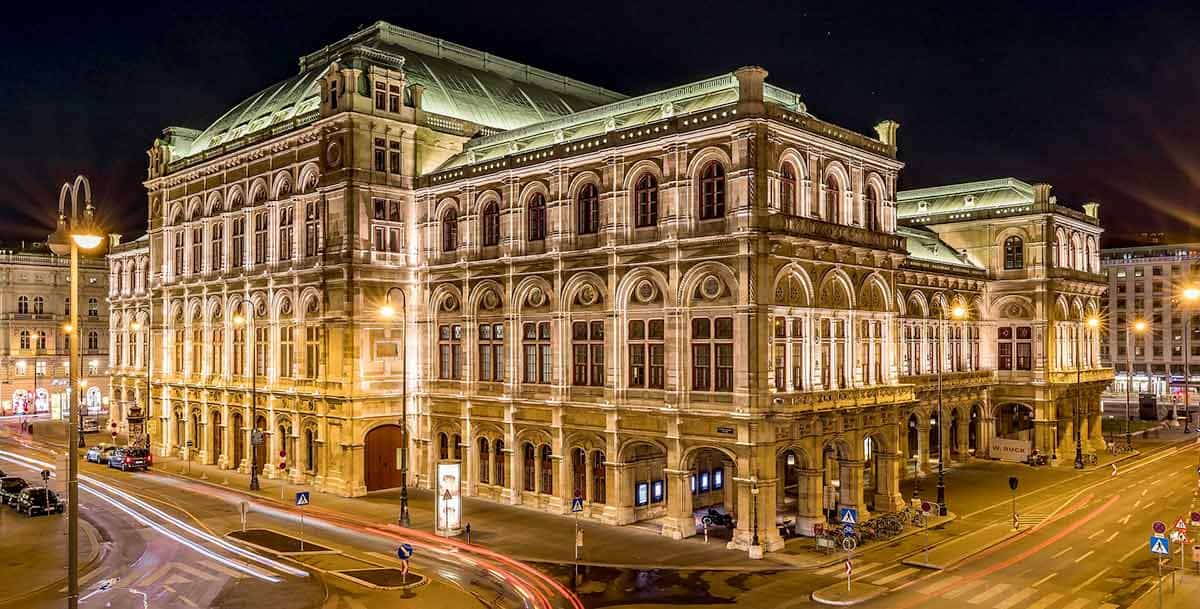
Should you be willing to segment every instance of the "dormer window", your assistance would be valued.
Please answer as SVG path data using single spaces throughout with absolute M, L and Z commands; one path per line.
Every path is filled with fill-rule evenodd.
M 386 85 L 381 81 L 375 81 L 375 109 L 381 111 L 385 110 L 386 96 Z

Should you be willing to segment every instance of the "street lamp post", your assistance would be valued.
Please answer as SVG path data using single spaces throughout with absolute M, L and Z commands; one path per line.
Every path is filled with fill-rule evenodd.
M 256 388 L 257 376 L 257 342 L 253 325 L 255 315 L 254 304 L 246 298 L 239 298 L 237 304 L 239 310 L 245 304 L 249 310 L 246 316 L 235 315 L 233 321 L 236 326 L 245 326 L 247 333 L 246 340 L 251 341 L 251 352 L 250 373 L 252 381 L 251 393 L 252 397 L 251 418 L 251 445 L 250 476 L 249 489 L 253 491 L 260 490 L 257 457 L 260 438 L 260 432 L 257 427 L 257 392 Z
M 1074 465 L 1076 469 L 1084 469 L 1082 446 L 1081 424 L 1082 420 L 1080 412 L 1082 404 L 1082 373 L 1081 340 L 1083 332 L 1081 327 L 1075 334 L 1075 351 L 1074 355 L 1077 373 L 1077 381 L 1075 390 L 1074 427 L 1076 450 Z M 1098 325 L 1098 318 L 1092 317 L 1086 320 L 1087 327 L 1095 329 Z
M 94 222 L 94 208 L 91 202 L 90 183 L 82 176 L 78 176 L 73 183 L 64 183 L 60 191 L 58 220 L 55 232 L 48 237 L 48 244 L 55 255 L 70 255 L 70 326 L 78 329 L 79 283 L 79 251 L 97 249 L 104 240 Z M 80 353 L 80 340 L 71 340 L 68 368 L 69 410 L 67 435 L 68 453 L 66 481 L 68 513 L 68 569 L 67 602 L 68 609 L 77 609 L 79 601 L 78 546 L 78 527 L 79 513 L 78 490 L 78 451 L 68 446 L 79 425 L 79 402 L 76 398 L 76 391 Z M 84 204 L 83 215 L 79 215 L 80 198 Z M 65 206 L 69 198 L 71 206 L 69 217 Z
M 400 351 L 402 384 L 401 385 L 401 449 L 400 453 L 401 463 L 400 511 L 398 521 L 399 526 L 407 527 L 411 525 L 408 503 L 407 477 L 408 435 L 407 396 L 407 359 L 406 355 L 407 337 L 407 310 L 405 293 L 401 287 L 395 286 L 388 289 L 385 295 L 385 303 L 380 308 L 379 315 L 386 319 L 392 319 L 396 314 L 396 309 L 391 304 L 391 296 L 393 292 L 400 294 L 400 307 L 401 325 L 403 334 Z
M 146 336 L 144 351 L 145 375 L 146 390 L 145 399 L 145 408 L 141 416 L 145 418 L 150 416 L 152 397 L 151 380 L 152 344 L 151 333 L 150 310 L 147 308 L 147 320 L 145 338 Z M 143 327 L 140 322 L 135 321 L 130 326 L 134 332 L 139 332 Z M 140 440 L 131 437 L 127 439 L 131 445 Z M 148 451 L 150 448 L 150 444 L 148 440 L 145 445 Z
M 942 369 L 945 364 L 944 352 L 945 348 L 947 315 L 943 314 L 939 316 L 938 357 L 936 368 L 937 376 L 937 407 L 938 445 L 938 469 L 937 496 L 938 511 L 940 516 L 946 516 L 948 512 L 945 497 L 945 488 L 944 465 L 945 457 L 944 450 L 942 378 Z M 967 313 L 966 308 L 960 305 L 955 305 L 949 314 L 956 320 L 961 320 L 965 318 Z
M 1144 333 L 1148 326 L 1144 320 L 1138 319 L 1126 328 L 1126 352 L 1127 374 L 1126 392 L 1125 415 L 1125 436 L 1127 449 L 1131 449 L 1131 419 L 1130 415 L 1131 399 L 1131 389 L 1133 381 L 1132 365 L 1133 347 L 1132 334 L 1136 331 L 1139 335 Z

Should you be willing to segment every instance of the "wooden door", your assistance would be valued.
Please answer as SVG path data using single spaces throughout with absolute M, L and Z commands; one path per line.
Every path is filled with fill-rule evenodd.
M 365 484 L 368 491 L 398 487 L 401 483 L 401 473 L 398 453 L 402 443 L 402 429 L 396 425 L 384 425 L 371 430 L 367 435 L 365 441 Z

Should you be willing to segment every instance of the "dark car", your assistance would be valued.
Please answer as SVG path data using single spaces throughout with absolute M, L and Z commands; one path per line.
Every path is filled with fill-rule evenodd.
M 101 443 L 92 447 L 85 453 L 85 460 L 89 462 L 98 463 L 108 463 L 112 454 L 117 448 L 116 446 Z
M 18 496 L 22 490 L 30 485 L 24 479 L 14 476 L 7 476 L 0 479 L 0 503 L 7 505 L 15 506 L 17 501 Z
M 119 448 L 114 450 L 109 458 L 108 463 L 109 467 L 120 469 L 123 471 L 134 470 L 147 470 L 152 464 L 152 457 L 150 453 L 147 449 L 139 448 Z
M 17 511 L 31 517 L 39 514 L 64 513 L 66 504 L 51 490 L 44 487 L 25 487 L 18 496 L 16 507 Z

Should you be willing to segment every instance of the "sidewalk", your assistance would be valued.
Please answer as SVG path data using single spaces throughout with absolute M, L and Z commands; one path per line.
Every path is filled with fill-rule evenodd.
M 1164 567 L 1164 574 L 1161 581 L 1161 588 L 1162 608 L 1167 609 L 1193 609 L 1200 597 L 1200 576 L 1189 560 L 1187 565 L 1188 571 L 1182 576 L 1174 570 L 1169 574 Z M 1159 586 L 1155 581 L 1158 577 L 1151 577 L 1151 586 L 1127 609 L 1158 609 L 1160 595 Z

